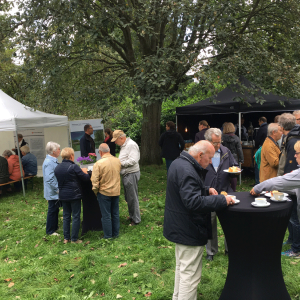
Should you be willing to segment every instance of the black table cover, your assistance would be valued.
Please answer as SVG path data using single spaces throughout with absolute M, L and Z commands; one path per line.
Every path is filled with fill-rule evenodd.
M 98 203 L 97 198 L 92 190 L 92 185 L 91 181 L 87 182 L 82 182 L 82 187 L 83 195 L 82 199 L 83 209 L 83 213 L 82 230 L 81 235 L 83 235 L 87 232 L 91 230 L 92 231 L 101 231 L 102 229 L 102 224 L 101 220 L 102 216 L 100 208 Z
M 229 254 L 229 261 L 228 272 L 224 288 L 219 300 L 284 300 L 291 299 L 287 291 L 283 278 L 281 267 L 281 254 L 283 241 L 291 213 L 292 205 L 291 201 L 276 203 L 269 200 L 271 206 L 263 208 L 252 207 L 251 202 L 255 201 L 255 197 L 248 192 L 230 193 L 235 196 L 242 202 L 217 213 L 226 238 Z

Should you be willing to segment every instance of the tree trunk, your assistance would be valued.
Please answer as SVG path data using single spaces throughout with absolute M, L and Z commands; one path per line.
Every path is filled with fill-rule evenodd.
M 157 102 L 147 106 L 144 103 L 143 108 L 143 120 L 141 138 L 141 154 L 140 165 L 148 165 L 155 164 L 157 165 L 162 164 L 162 159 L 160 155 L 161 151 L 160 147 L 159 147 L 158 143 L 160 136 L 160 125 L 161 111 L 162 103 Z

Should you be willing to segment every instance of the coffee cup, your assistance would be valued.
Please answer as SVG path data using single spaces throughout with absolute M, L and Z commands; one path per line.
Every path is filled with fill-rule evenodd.
M 88 166 L 88 171 L 93 171 L 93 166 Z
M 275 200 L 279 200 L 279 201 L 284 199 L 284 194 L 280 192 L 273 192 L 273 196 Z
M 260 198 L 255 198 L 255 203 L 258 205 L 263 205 L 267 204 L 267 199 L 262 197 L 258 197 Z
M 232 200 L 236 201 L 234 200 L 236 200 L 236 196 L 232 195 L 226 195 L 232 198 Z

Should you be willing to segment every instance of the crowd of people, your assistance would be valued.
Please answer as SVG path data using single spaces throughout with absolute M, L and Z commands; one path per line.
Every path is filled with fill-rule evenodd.
M 189 148 L 187 152 L 183 151 L 179 142 L 182 138 L 179 133 L 173 135 L 173 139 L 166 139 L 167 133 L 162 135 L 159 144 L 162 149 L 162 156 L 165 157 L 168 173 L 163 234 L 170 241 L 176 244 L 175 251 L 176 267 L 173 300 L 182 299 L 197 299 L 197 286 L 201 279 L 202 259 L 205 245 L 208 260 L 213 260 L 214 256 L 218 251 L 216 211 L 221 210 L 234 203 L 234 199 L 226 194 L 236 190 L 236 177 L 227 172 L 223 171 L 244 161 L 240 138 L 235 134 L 238 128 L 229 122 L 224 123 L 221 129 L 217 128 L 210 128 L 206 121 L 201 121 L 195 139 L 195 144 Z M 256 166 L 256 183 L 250 193 L 256 197 L 263 191 L 277 190 L 287 192 L 293 202 L 292 213 L 288 226 L 289 234 L 288 240 L 282 244 L 290 244 L 292 248 L 280 254 L 293 258 L 300 258 L 300 170 L 298 166 L 300 162 L 300 110 L 293 113 L 284 113 L 276 117 L 273 123 L 268 124 L 266 117 L 259 117 L 259 128 L 255 137 L 255 146 L 257 150 L 255 160 L 259 162 Z M 169 149 L 173 146 L 180 154 L 178 158 L 174 159 L 166 155 L 165 149 Z M 242 135 L 246 138 L 247 132 L 241 127 Z M 225 255 L 229 253 L 225 239 Z M 171 164 L 167 159 L 172 159 Z M 173 130 L 167 128 L 167 132 Z
M 23 173 L 23 178 L 36 175 L 38 167 L 37 164 L 37 159 L 34 154 L 30 153 L 30 149 L 28 145 L 24 140 L 22 134 L 18 134 L 18 139 L 20 154 L 21 159 L 19 159 L 18 151 L 17 147 L 10 150 L 5 150 L 0 157 L 0 184 L 5 184 L 6 191 L 10 192 L 13 190 L 8 182 L 14 182 L 14 187 L 17 191 L 21 189 L 21 183 L 20 181 Z M 2 193 L 2 186 L 0 186 L 0 196 Z M 27 180 L 25 180 L 25 186 L 27 189 Z M 21 166 L 19 165 L 21 161 Z M 22 169 L 22 174 L 20 173 Z
M 52 141 L 47 143 L 46 149 L 47 155 L 43 163 L 44 197 L 48 202 L 48 210 L 46 228 L 46 233 L 50 235 L 57 235 L 59 206 L 63 206 L 63 225 L 64 243 L 80 243 L 83 241 L 79 239 L 81 204 L 81 200 L 83 196 L 82 183 L 91 181 L 93 191 L 97 197 L 102 216 L 101 222 L 105 239 L 118 237 L 120 225 L 119 215 L 120 177 L 121 174 L 123 184 L 125 197 L 128 207 L 130 226 L 138 225 L 141 221 L 138 194 L 138 182 L 140 178 L 140 170 L 139 165 L 140 153 L 138 145 L 121 130 L 116 130 L 112 133 L 111 129 L 105 129 L 105 140 L 99 147 L 99 153 L 102 158 L 94 164 L 92 173 L 88 172 L 87 168 L 82 168 L 74 162 L 75 155 L 73 149 L 68 147 L 60 150 L 60 145 Z M 85 133 L 80 141 L 81 149 L 81 155 L 86 156 L 93 151 L 95 151 L 95 143 L 92 137 L 93 129 L 91 125 L 87 124 L 84 128 Z M 120 151 L 118 159 L 115 155 L 115 145 L 120 146 Z M 61 155 L 63 162 L 59 164 L 57 159 Z M 72 220 L 72 231 L 70 231 L 71 218 Z

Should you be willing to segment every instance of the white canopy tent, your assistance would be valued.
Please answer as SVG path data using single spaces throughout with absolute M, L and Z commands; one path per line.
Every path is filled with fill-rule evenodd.
M 24 105 L 9 96 L 0 89 L 0 142 L 1 140 L 0 149 L 0 154 L 2 154 L 4 150 L 15 148 L 15 144 L 19 149 L 19 143 L 15 143 L 14 136 L 16 137 L 18 132 L 30 129 L 44 128 L 44 140 L 45 142 L 44 149 L 47 142 L 52 141 L 59 143 L 63 147 L 69 146 L 69 125 L 67 116 L 63 116 L 45 113 L 34 109 Z M 25 196 L 25 191 L 22 171 L 21 167 L 22 184 L 23 188 L 23 193 Z M 39 166 L 39 173 L 41 173 L 41 166 Z M 19 161 L 21 162 L 20 154 L 19 156 Z M 19 155 L 20 151 L 18 151 Z

